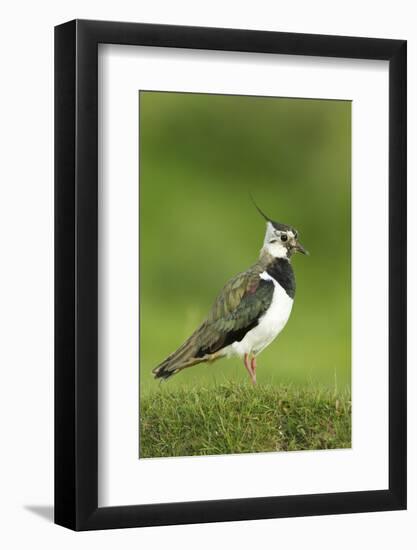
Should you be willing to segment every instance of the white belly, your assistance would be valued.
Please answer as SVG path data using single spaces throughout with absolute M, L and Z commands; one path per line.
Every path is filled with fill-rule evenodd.
M 247 353 L 258 354 L 273 341 L 282 330 L 288 321 L 291 312 L 293 301 L 275 279 L 273 279 L 268 273 L 264 272 L 259 276 L 263 279 L 270 280 L 274 283 L 274 291 L 272 301 L 270 306 L 266 313 L 260 319 L 258 325 L 248 332 L 240 342 L 235 342 L 229 346 L 224 350 L 226 355 L 237 355 L 242 357 Z

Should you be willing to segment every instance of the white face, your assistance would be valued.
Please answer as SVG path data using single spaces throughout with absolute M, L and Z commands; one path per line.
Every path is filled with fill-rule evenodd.
M 289 258 L 292 254 L 294 247 L 297 243 L 297 234 L 292 230 L 286 230 L 284 231 L 275 229 L 271 223 L 267 222 L 266 234 L 264 240 L 263 249 L 272 256 L 276 258 Z

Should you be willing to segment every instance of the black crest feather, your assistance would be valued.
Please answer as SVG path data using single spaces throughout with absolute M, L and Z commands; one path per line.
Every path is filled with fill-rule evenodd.
M 291 227 L 285 224 L 282 224 L 278 222 L 274 221 L 265 214 L 256 203 L 252 195 L 250 193 L 250 197 L 255 207 L 261 215 L 266 221 L 271 223 L 275 229 L 282 231 L 286 231 L 291 229 Z

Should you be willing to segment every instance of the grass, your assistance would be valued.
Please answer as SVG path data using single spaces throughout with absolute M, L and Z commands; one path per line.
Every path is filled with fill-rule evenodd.
M 259 385 L 254 388 L 247 384 L 229 383 L 206 388 L 169 388 L 167 384 L 161 384 L 159 390 L 143 396 L 140 409 L 140 457 L 145 458 L 278 451 L 290 451 L 351 448 L 351 401 L 349 392 L 337 393 L 328 389 L 301 388 L 290 386 Z

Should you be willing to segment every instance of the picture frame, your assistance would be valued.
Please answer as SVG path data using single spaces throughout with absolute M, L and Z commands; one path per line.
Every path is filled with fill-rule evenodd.
M 230 29 L 188 27 L 99 21 L 74 20 L 55 27 L 55 523 L 77 531 L 86 530 L 319 515 L 406 509 L 406 40 L 397 40 L 317 35 Z M 100 507 L 98 503 L 98 431 L 99 427 L 98 406 L 98 244 L 99 240 L 98 225 L 98 47 L 99 43 L 203 50 L 375 60 L 389 61 L 389 430 L 389 489 L 377 490 L 248 498 Z

